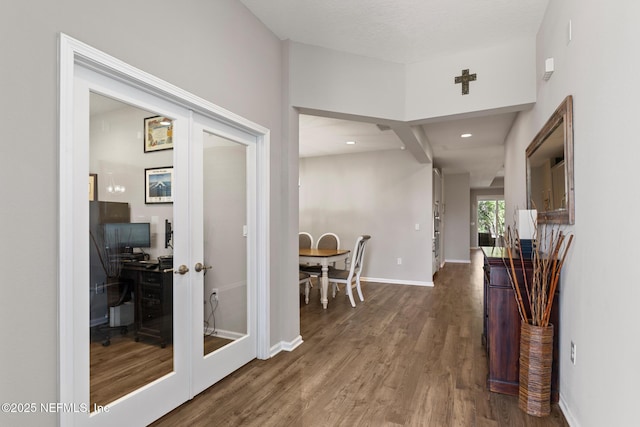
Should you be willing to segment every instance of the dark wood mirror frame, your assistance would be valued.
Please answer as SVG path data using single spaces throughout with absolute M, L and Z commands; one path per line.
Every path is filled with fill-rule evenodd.
M 539 223 L 574 224 L 574 184 L 573 151 L 573 100 L 570 94 L 563 101 L 540 131 L 535 137 L 526 150 L 527 166 L 527 203 L 529 209 L 537 209 L 538 213 L 537 219 Z M 564 193 L 561 192 L 562 187 L 553 187 L 553 168 L 558 169 L 556 176 L 558 182 L 562 181 L 562 173 L 564 176 Z M 546 176 L 541 178 L 537 176 L 537 166 L 545 162 Z M 536 184 L 542 193 L 541 198 L 534 197 L 533 188 Z M 557 153 L 551 152 L 555 145 Z M 545 184 L 540 184 L 541 180 Z M 538 199 L 538 204 L 534 201 Z

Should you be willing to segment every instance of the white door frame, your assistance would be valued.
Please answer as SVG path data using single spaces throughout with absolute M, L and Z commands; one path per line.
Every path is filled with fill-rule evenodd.
M 256 275 L 257 358 L 269 359 L 270 314 L 269 305 L 269 231 L 270 171 L 269 163 L 270 141 L 270 131 L 265 128 L 123 62 L 100 51 L 61 33 L 59 41 L 59 188 L 59 265 L 58 288 L 58 332 L 59 352 L 58 365 L 59 403 L 69 405 L 87 403 L 77 401 L 74 386 L 75 369 L 77 365 L 74 354 L 75 332 L 73 289 L 74 277 L 73 251 L 75 242 L 84 237 L 76 235 L 73 212 L 77 183 L 74 167 L 78 147 L 74 147 L 74 85 L 77 65 L 97 72 L 111 79 L 120 81 L 202 115 L 242 130 L 255 136 L 257 140 L 257 231 L 256 242 L 257 246 Z M 72 425 L 74 421 L 74 411 L 60 411 L 59 416 L 59 425 Z

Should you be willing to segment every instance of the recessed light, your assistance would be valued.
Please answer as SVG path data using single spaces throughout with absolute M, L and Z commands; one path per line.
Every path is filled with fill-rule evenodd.
M 346 141 L 346 144 L 349 145 L 354 145 L 357 143 L 354 141 Z
M 472 134 L 470 133 L 465 133 L 460 135 L 462 136 L 460 137 L 464 138 L 468 138 L 472 136 Z

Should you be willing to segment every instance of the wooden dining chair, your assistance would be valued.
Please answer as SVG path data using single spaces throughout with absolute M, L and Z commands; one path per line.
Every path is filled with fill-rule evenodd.
M 371 236 L 367 235 L 362 235 L 357 238 L 353 253 L 354 253 L 350 268 L 348 270 L 342 269 L 330 268 L 328 271 L 328 278 L 330 283 L 333 283 L 333 297 L 335 298 L 336 293 L 339 289 L 338 284 L 345 284 L 346 293 L 350 300 L 352 307 L 355 307 L 355 302 L 352 291 L 352 287 L 356 287 L 360 301 L 364 302 L 360 281 L 360 276 L 363 269 L 364 261 L 364 256 L 366 245 Z
M 299 271 L 299 285 L 305 285 L 304 294 L 305 292 L 305 303 L 308 304 L 309 302 L 309 295 L 310 289 L 312 286 L 311 280 L 311 276 L 310 274 Z
M 325 233 L 320 236 L 316 244 L 317 249 L 340 249 L 340 240 L 336 233 L 330 233 Z
M 313 238 L 311 234 L 307 232 L 299 232 L 299 248 L 313 248 L 313 242 L 314 244 Z
M 321 235 L 318 239 L 315 246 L 316 249 L 340 249 L 340 240 L 337 234 L 328 232 Z M 322 274 L 321 266 L 319 265 L 300 265 L 300 270 L 309 274 L 314 277 L 320 277 Z M 332 265 L 335 269 L 335 261 Z
M 310 288 L 314 286 L 311 280 L 311 274 L 310 274 L 301 270 L 310 266 L 303 264 L 299 264 L 299 285 L 305 284 L 305 301 L 307 305 L 309 301 Z M 312 235 L 307 232 L 299 232 L 299 249 L 308 248 L 313 248 L 314 241 Z
M 329 232 L 321 235 L 318 240 L 316 244 L 316 249 L 340 249 L 340 240 L 337 234 Z M 335 267 L 335 261 L 331 266 Z

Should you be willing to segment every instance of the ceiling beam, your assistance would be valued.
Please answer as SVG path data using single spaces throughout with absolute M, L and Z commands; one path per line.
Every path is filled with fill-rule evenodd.
M 420 126 L 412 126 L 405 124 L 394 124 L 390 127 L 403 143 L 405 147 L 414 157 L 419 163 L 433 163 L 433 151 L 431 146 L 422 127 Z

